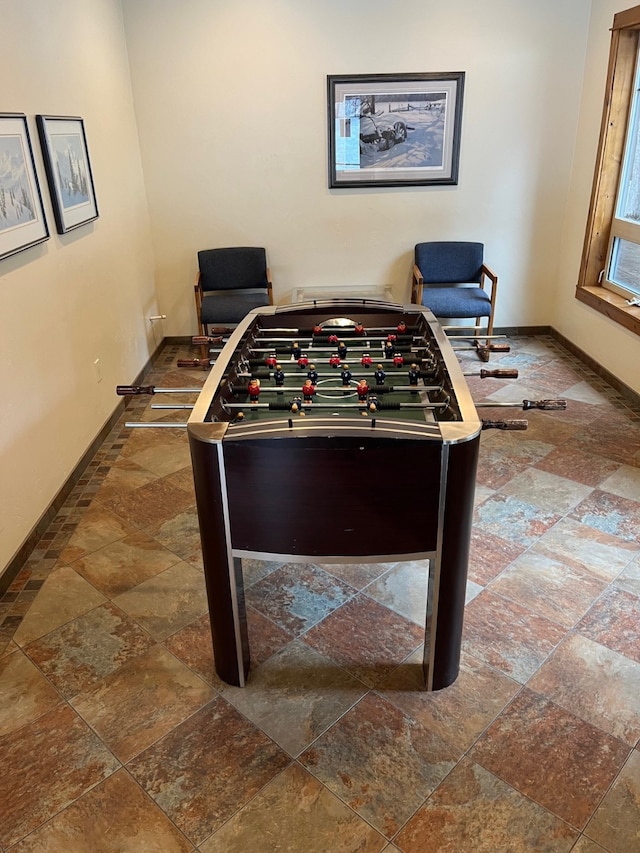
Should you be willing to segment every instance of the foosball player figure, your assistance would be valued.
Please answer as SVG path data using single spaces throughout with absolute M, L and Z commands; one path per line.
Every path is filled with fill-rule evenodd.
M 397 332 L 402 335 L 406 334 L 407 328 L 406 324 L 404 321 L 400 321 L 397 326 Z
M 372 367 L 372 358 L 369 352 L 364 352 L 361 358 L 361 365 L 366 368 Z
M 384 349 L 385 357 L 390 359 L 393 358 L 395 347 L 393 341 L 388 340 L 385 342 Z
M 273 376 L 276 386 L 280 387 L 284 386 L 286 377 L 284 372 L 280 364 L 276 364 Z
M 387 336 L 387 340 L 393 343 L 394 345 L 397 341 L 397 335 L 394 333 L 389 333 Z
M 298 342 L 294 341 L 291 345 L 291 352 L 293 359 L 297 361 L 299 357 L 300 357 L 302 353 L 301 348 Z
M 417 386 L 419 382 L 420 376 L 420 371 L 418 366 L 416 363 L 412 363 L 409 370 L 408 375 L 409 381 L 409 385 L 413 386 Z
M 354 333 L 358 335 L 362 335 L 365 334 L 365 328 L 361 323 L 357 323 L 354 328 Z
M 271 369 L 275 368 L 277 364 L 277 357 L 275 352 L 269 354 L 265 360 L 265 363 L 268 368 Z
M 369 387 L 365 378 L 358 381 L 356 388 L 357 394 L 360 402 L 366 402 L 367 396 L 369 391 Z
M 350 383 L 352 378 L 352 374 L 350 370 L 348 364 L 344 364 L 343 369 L 341 373 L 341 378 L 343 387 L 348 387 Z
M 338 353 L 333 353 L 329 359 L 329 365 L 336 370 L 339 365 L 340 367 L 341 361 L 340 357 Z
M 333 344 L 337 344 L 339 340 L 338 335 L 334 333 L 330 333 L 328 337 L 328 343 Z
M 374 396 L 370 396 L 368 402 L 368 410 L 372 413 L 378 412 L 378 399 Z
M 312 334 L 315 335 L 321 335 L 322 333 L 322 327 L 319 325 L 314 325 L 312 329 Z
M 386 378 L 386 374 L 383 368 L 383 364 L 377 364 L 376 370 L 374 374 L 377 385 L 384 385 Z
M 248 384 L 248 391 L 249 397 L 251 402 L 257 403 L 259 399 L 260 391 L 261 393 L 260 381 L 257 379 L 251 379 Z
M 319 375 L 316 369 L 314 364 L 309 364 L 309 369 L 307 373 L 307 377 L 314 386 L 318 383 Z
M 312 402 L 314 396 L 316 392 L 316 388 L 312 383 L 310 379 L 306 379 L 302 388 L 303 397 L 305 402 Z
M 309 361 L 307 353 L 301 353 L 297 360 L 298 367 L 302 369 L 308 366 Z
M 404 362 L 404 358 L 402 354 L 398 353 L 393 355 L 393 362 L 394 366 L 398 367 L 398 368 L 403 366 Z
M 294 413 L 299 413 L 302 409 L 302 397 L 294 397 L 291 402 L 290 407 L 290 411 Z
M 347 354 L 347 348 L 346 344 L 342 341 L 340 341 L 338 345 L 338 352 L 339 356 L 343 359 L 346 358 Z

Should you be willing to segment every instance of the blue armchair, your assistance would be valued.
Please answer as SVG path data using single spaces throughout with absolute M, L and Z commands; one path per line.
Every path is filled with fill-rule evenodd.
M 471 242 L 441 241 L 416 244 L 412 281 L 411 302 L 428 307 L 438 319 L 475 319 L 474 333 L 479 344 L 483 329 L 486 336 L 492 336 L 497 291 L 498 277 L 483 261 L 484 247 L 482 243 Z M 489 292 L 484 288 L 489 281 L 491 286 Z M 482 318 L 487 321 L 481 324 Z
M 195 285 L 195 297 L 198 323 L 200 335 L 208 334 L 208 326 L 220 326 L 224 327 L 236 325 L 254 308 L 273 304 L 272 282 L 264 248 L 252 247 L 233 247 L 198 251 L 198 272 Z

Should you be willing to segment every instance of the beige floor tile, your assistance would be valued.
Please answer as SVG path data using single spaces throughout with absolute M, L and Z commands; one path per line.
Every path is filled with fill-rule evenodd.
M 41 637 L 80 615 L 106 602 L 106 598 L 69 566 L 58 566 L 44 582 L 27 614 L 14 635 L 14 641 L 22 647 L 37 638 Z
M 0 737 L 31 723 L 63 701 L 62 697 L 29 659 L 19 649 L 10 654 L 0 657 Z

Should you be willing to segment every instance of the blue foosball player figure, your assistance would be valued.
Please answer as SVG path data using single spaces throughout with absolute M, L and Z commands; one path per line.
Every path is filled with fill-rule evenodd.
M 420 371 L 418 366 L 416 363 L 412 363 L 408 372 L 409 384 L 413 386 L 417 386 L 419 382 L 420 376 Z
M 350 370 L 348 364 L 344 364 L 341 374 L 342 386 L 348 387 L 352 379 L 352 374 Z
M 275 385 L 279 387 L 284 386 L 285 382 L 285 374 L 280 364 L 277 364 L 273 375 L 275 381 Z

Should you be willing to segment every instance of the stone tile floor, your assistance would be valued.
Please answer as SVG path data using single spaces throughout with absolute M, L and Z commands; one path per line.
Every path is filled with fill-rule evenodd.
M 511 353 L 493 358 L 490 366 L 518 366 L 519 381 L 468 379 L 475 400 L 495 403 L 561 396 L 570 402 L 566 412 L 529 412 L 527 432 L 486 431 L 482 437 L 461 673 L 453 687 L 429 695 L 420 688 L 420 666 L 426 566 L 420 563 L 310 566 L 245 561 L 253 668 L 245 690 L 223 685 L 214 672 L 186 432 L 180 429 L 133 430 L 121 423 L 112 431 L 0 604 L 0 851 L 15 853 L 175 853 L 276 853 L 483 853 L 522 852 L 634 853 L 640 844 L 640 412 L 549 337 L 515 339 Z M 205 375 L 173 367 L 186 350 L 171 344 L 158 356 L 147 382 L 166 387 L 198 386 Z M 125 419 L 175 421 L 182 415 L 149 408 L 146 398 L 135 398 Z M 481 408 L 483 417 L 524 417 L 518 409 Z M 473 356 L 463 354 L 464 369 L 480 368 Z

